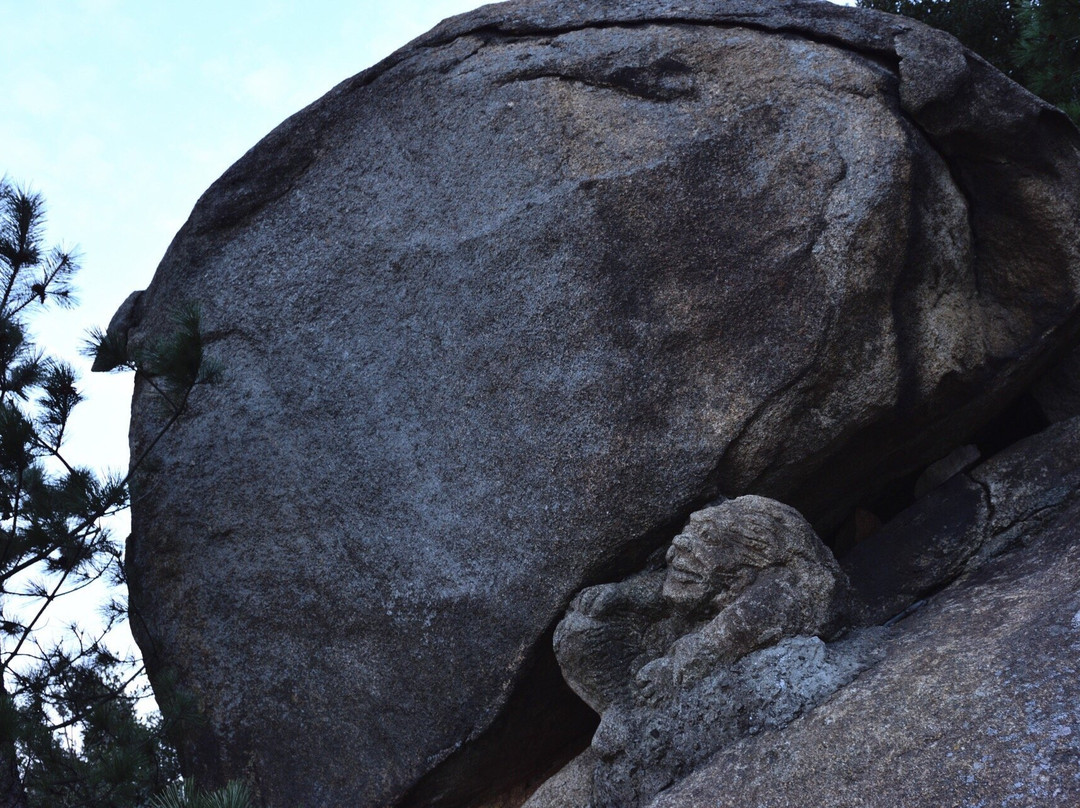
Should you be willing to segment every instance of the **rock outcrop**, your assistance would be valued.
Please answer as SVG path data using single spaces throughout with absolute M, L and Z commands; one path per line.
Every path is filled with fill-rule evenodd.
M 764 732 L 729 745 L 700 770 L 652 802 L 653 808 L 695 808 L 700 805 L 775 808 L 817 805 L 929 808 L 944 805 L 1036 805 L 1064 807 L 1080 804 L 1080 709 L 1080 498 L 1074 481 L 1070 493 L 1029 512 L 1014 511 L 1017 542 L 1014 549 L 965 575 L 894 626 L 885 658 L 829 701 L 778 732 Z M 1011 451 L 1012 460 L 1022 460 L 1010 482 L 1020 487 L 1041 488 L 1041 466 L 1058 463 L 1057 453 L 1080 432 L 1080 423 L 1072 423 L 1069 437 L 1057 432 L 1040 436 Z M 562 808 L 585 804 L 562 800 Z
M 1080 418 L 1058 423 L 1015 444 L 967 472 L 959 474 L 927 494 L 858 546 L 844 559 L 843 565 L 870 611 L 864 619 L 871 623 L 881 623 L 947 585 L 968 569 L 977 568 L 988 559 L 1022 544 L 1038 533 L 1039 521 L 1051 517 L 1080 490 Z
M 763 494 L 796 506 L 823 535 L 889 481 L 945 455 L 1028 384 L 1074 333 L 1080 276 L 1080 140 L 1068 121 L 944 35 L 909 21 L 821 2 L 642 0 L 617 3 L 541 1 L 490 6 L 447 22 L 280 125 L 207 191 L 172 244 L 148 290 L 120 320 L 134 346 L 168 333 L 170 308 L 183 300 L 200 302 L 210 353 L 226 366 L 226 382 L 199 395 L 136 478 L 128 559 L 134 629 L 156 686 L 174 683 L 202 713 L 181 739 L 184 771 L 209 784 L 247 774 L 267 805 L 480 805 L 500 794 L 520 794 L 587 743 L 594 719 L 557 677 L 550 633 L 572 597 L 586 585 L 622 577 L 716 495 Z M 151 442 L 163 417 L 144 378 L 133 399 L 132 456 Z
M 595 808 L 649 804 L 656 808 L 703 805 L 780 807 L 809 805 L 922 806 L 975 803 L 1074 806 L 1080 793 L 1073 762 L 1080 752 L 1076 650 L 1080 649 L 1080 521 L 1080 418 L 1073 418 L 1019 442 L 964 475 L 965 485 L 947 484 L 919 500 L 864 543 L 844 564 L 861 582 L 872 622 L 881 622 L 898 609 L 886 628 L 852 633 L 836 644 L 801 636 L 746 655 L 735 664 L 720 664 L 664 706 L 621 711 L 630 717 L 605 732 L 609 706 L 591 748 L 540 787 L 525 808 Z M 971 484 L 984 493 L 973 510 L 964 493 Z M 617 586 L 636 588 L 653 572 L 644 572 Z M 929 570 L 936 574 L 927 590 L 915 591 L 912 580 L 929 581 Z M 931 563 L 952 557 L 948 567 Z

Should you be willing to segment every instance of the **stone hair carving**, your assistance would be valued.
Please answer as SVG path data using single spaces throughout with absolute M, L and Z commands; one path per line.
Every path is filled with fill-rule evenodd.
M 667 785 L 678 773 L 736 737 L 761 727 L 782 725 L 850 679 L 868 663 L 871 645 L 861 636 L 832 647 L 824 644 L 844 626 L 849 595 L 846 577 L 808 523 L 795 509 L 765 497 L 745 496 L 696 512 L 667 550 L 665 562 L 621 582 L 586 588 L 573 600 L 554 637 L 556 655 L 568 683 L 602 718 L 589 753 L 596 759 L 593 789 L 594 805 L 639 804 Z

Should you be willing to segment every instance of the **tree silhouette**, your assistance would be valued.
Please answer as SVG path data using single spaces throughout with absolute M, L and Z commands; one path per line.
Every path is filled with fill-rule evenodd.
M 141 806 L 177 777 L 175 755 L 163 736 L 161 719 L 141 720 L 136 712 L 139 660 L 117 658 L 102 641 L 110 629 L 126 616 L 122 602 L 109 603 L 102 628 L 70 625 L 60 633 L 43 629 L 59 600 L 102 580 L 120 587 L 123 583 L 122 547 L 110 534 L 104 520 L 127 506 L 127 479 L 71 464 L 63 454 L 70 414 L 82 400 L 73 367 L 42 352 L 29 336 L 28 321 L 49 306 L 69 307 L 75 303 L 72 281 L 79 264 L 73 252 L 44 246 L 44 205 L 42 197 L 0 180 L 0 808 L 77 805 Z M 137 370 L 159 391 L 168 414 L 158 439 L 179 419 L 195 386 L 214 381 L 220 369 L 204 358 L 198 311 L 190 307 L 177 314 L 175 332 L 165 343 L 136 352 L 114 335 L 94 334 L 90 345 L 106 367 Z

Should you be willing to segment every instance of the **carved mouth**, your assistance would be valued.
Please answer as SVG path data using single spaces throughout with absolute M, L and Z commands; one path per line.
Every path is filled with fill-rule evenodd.
M 703 576 L 698 570 L 687 564 L 679 559 L 675 559 L 669 566 L 669 574 L 676 582 L 683 583 L 698 583 L 703 580 Z

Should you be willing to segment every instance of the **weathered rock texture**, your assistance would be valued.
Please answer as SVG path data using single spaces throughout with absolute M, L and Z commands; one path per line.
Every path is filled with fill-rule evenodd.
M 1024 519 L 1026 546 L 1003 555 L 947 588 L 893 628 L 899 635 L 887 645 L 887 658 L 863 674 L 832 699 L 779 732 L 765 732 L 730 745 L 702 769 L 653 801 L 654 808 L 696 808 L 701 805 L 770 808 L 800 808 L 807 805 L 931 808 L 946 805 L 1011 805 L 1068 807 L 1080 804 L 1080 595 L 1080 501 L 1075 496 L 1044 512 L 1041 519 Z M 1027 460 L 1038 465 L 1039 453 L 1027 452 Z M 567 808 L 575 802 L 554 803 Z
M 1077 131 L 1055 112 L 943 35 L 897 18 L 814 2 L 631 0 L 621 3 L 547 1 L 495 5 L 449 21 L 284 123 L 229 170 L 200 200 L 140 303 L 134 342 L 165 334 L 172 305 L 197 300 L 228 381 L 198 398 L 137 479 L 129 560 L 135 629 L 155 683 L 174 681 L 193 696 L 205 718 L 184 735 L 184 769 L 206 783 L 249 772 L 268 805 L 468 804 L 523 783 L 589 737 L 587 714 L 557 683 L 549 632 L 575 592 L 642 558 L 694 509 L 719 494 L 764 493 L 796 506 L 823 531 L 888 479 L 943 455 L 1040 372 L 1044 355 L 1076 328 L 1079 175 Z M 133 401 L 132 454 L 146 448 L 162 417 L 143 379 Z
M 819 638 L 807 636 L 788 638 L 722 667 L 655 704 L 617 703 L 606 713 L 590 747 L 539 788 L 525 804 L 525 808 L 631 808 L 649 803 L 658 793 L 687 776 L 717 752 L 742 737 L 781 728 L 832 695 L 882 658 L 883 629 L 857 631 L 837 642 L 827 644 Z
M 630 808 L 647 804 L 659 793 L 684 777 L 736 739 L 781 728 L 840 689 L 881 658 L 880 631 L 861 631 L 834 643 L 824 643 L 819 637 L 804 636 L 788 638 L 717 669 L 654 704 L 617 703 L 605 715 L 589 749 L 570 763 L 550 787 L 546 782 L 526 803 L 526 808 Z M 566 802 L 565 788 L 569 777 L 578 777 L 574 801 Z

